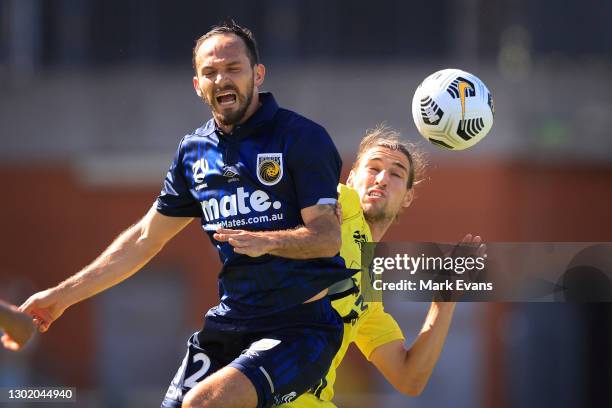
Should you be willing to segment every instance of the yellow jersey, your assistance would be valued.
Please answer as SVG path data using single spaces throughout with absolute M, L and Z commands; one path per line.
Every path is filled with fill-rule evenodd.
M 399 326 L 392 316 L 385 312 L 381 302 L 365 302 L 360 290 L 351 294 L 332 302 L 333 306 L 344 319 L 344 333 L 342 345 L 334 358 L 331 366 L 325 378 L 308 393 L 302 395 L 294 401 L 280 406 L 286 408 L 332 408 L 336 406 L 331 402 L 334 395 L 333 387 L 336 379 L 336 370 L 341 363 L 350 344 L 354 342 L 368 361 L 373 350 L 382 345 L 397 340 L 403 340 L 404 336 Z M 371 232 L 361 209 L 359 195 L 355 190 L 340 183 L 338 189 L 340 202 L 342 206 L 342 244 L 340 254 L 344 259 L 347 267 L 351 269 L 361 269 L 361 245 L 365 242 L 372 242 Z M 355 285 L 359 290 L 361 283 L 361 273 L 357 272 L 353 277 Z

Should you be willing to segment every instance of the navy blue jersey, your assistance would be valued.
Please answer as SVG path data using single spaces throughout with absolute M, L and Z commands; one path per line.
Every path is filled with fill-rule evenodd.
M 157 201 L 157 210 L 166 216 L 199 217 L 203 228 L 219 252 L 223 265 L 219 278 L 220 305 L 213 309 L 213 313 L 239 318 L 247 318 L 271 314 L 304 302 L 333 283 L 351 275 L 354 271 L 347 270 L 341 257 L 295 260 L 268 255 L 255 258 L 234 253 L 231 244 L 216 241 L 212 236 L 217 227 L 262 231 L 291 229 L 304 224 L 299 210 L 318 204 L 335 204 L 337 196 L 336 190 L 341 168 L 341 159 L 329 135 L 321 126 L 291 111 L 279 108 L 271 94 L 262 93 L 259 98 L 262 104 L 252 117 L 229 134 L 224 134 L 211 119 L 202 127 L 182 139 Z

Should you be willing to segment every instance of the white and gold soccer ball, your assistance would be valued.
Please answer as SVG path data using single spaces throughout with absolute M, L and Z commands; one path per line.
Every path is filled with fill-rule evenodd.
M 490 130 L 493 124 L 494 112 L 493 98 L 487 87 L 479 78 L 472 74 L 458 69 L 444 69 L 429 76 L 419 85 L 413 97 L 412 108 L 413 119 L 420 134 L 432 143 L 439 147 L 454 150 L 461 150 L 471 147 L 483 139 Z

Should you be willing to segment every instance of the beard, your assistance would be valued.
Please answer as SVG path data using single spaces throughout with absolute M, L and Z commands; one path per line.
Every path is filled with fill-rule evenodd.
M 218 91 L 220 92 L 230 90 L 236 92 L 237 104 L 239 105 L 235 109 L 228 111 L 219 105 L 214 95 L 204 100 L 211 108 L 213 112 L 213 115 L 219 124 L 225 126 L 232 126 L 240 123 L 243 119 L 252 101 L 255 90 L 253 78 L 251 80 L 247 87 L 247 91 L 245 94 L 241 94 L 237 88 L 233 86 L 227 86 Z
M 365 210 L 364 211 L 364 217 L 366 221 L 370 224 L 388 223 L 393 221 L 397 218 L 397 214 L 393 214 L 388 210 L 386 205 L 381 208 L 373 208 L 371 207 Z

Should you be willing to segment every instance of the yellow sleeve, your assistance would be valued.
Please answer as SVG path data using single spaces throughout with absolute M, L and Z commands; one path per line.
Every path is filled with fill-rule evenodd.
M 378 347 L 384 344 L 397 340 L 404 340 L 405 338 L 401 329 L 393 317 L 385 311 L 382 303 L 374 302 L 369 304 L 369 311 L 360 318 L 363 319 L 360 325 L 354 341 L 364 356 L 369 360 L 372 352 Z
M 362 243 L 372 241 L 371 233 L 363 215 L 360 205 L 360 201 L 358 193 L 353 189 L 342 184 L 338 184 L 339 199 L 338 199 L 342 207 L 342 224 L 341 228 L 342 244 L 340 251 L 340 255 L 345 261 L 347 268 L 352 269 L 361 269 L 361 247 Z
M 344 260 L 347 268 L 361 270 L 361 245 L 365 242 L 371 241 L 371 233 L 362 212 L 358 193 L 354 189 L 339 183 L 338 188 L 339 197 L 338 199 L 342 207 L 342 219 L 341 231 L 342 243 L 340 251 L 340 255 Z M 336 300 L 332 304 L 342 317 L 347 316 L 353 310 L 360 315 L 363 309 L 354 305 L 360 295 L 355 293 L 355 296 L 349 296 Z M 361 281 L 360 274 L 359 271 L 351 278 L 358 287 Z

